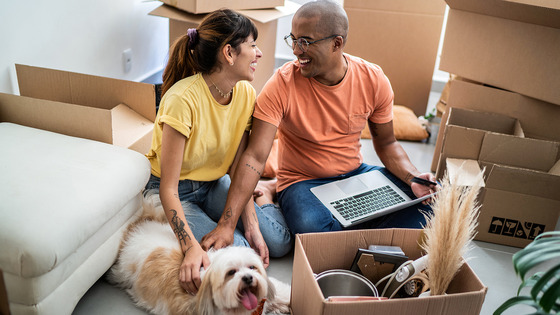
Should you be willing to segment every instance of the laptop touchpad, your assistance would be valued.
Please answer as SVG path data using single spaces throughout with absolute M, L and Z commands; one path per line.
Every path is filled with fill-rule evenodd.
M 337 182 L 337 186 L 346 194 L 354 194 L 367 189 L 367 186 L 360 180 L 354 178 L 354 179 L 339 181 L 341 182 Z

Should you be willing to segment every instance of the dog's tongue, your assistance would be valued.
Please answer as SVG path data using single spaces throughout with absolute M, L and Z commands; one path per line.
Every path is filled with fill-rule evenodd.
M 247 310 L 251 310 L 256 308 L 258 305 L 257 297 L 248 289 L 244 289 L 242 293 L 241 301 L 243 305 Z

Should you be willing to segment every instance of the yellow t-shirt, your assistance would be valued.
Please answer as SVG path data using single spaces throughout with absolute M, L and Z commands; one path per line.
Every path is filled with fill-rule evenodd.
M 216 102 L 212 95 L 201 74 L 195 74 L 176 83 L 167 91 L 161 100 L 154 126 L 151 148 L 147 156 L 151 164 L 151 171 L 153 175 L 161 177 L 161 150 L 163 123 L 167 124 L 182 134 L 187 138 L 180 175 L 181 180 L 211 181 L 219 178 L 226 174 L 233 161 L 243 134 L 251 128 L 251 117 L 254 107 L 256 93 L 253 87 L 246 81 L 240 81 L 234 86 L 231 103 L 227 105 L 222 105 Z

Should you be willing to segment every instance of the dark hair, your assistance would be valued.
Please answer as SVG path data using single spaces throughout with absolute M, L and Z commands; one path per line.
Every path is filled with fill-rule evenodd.
M 214 72 L 219 65 L 217 61 L 218 54 L 225 45 L 230 44 L 235 51 L 239 53 L 239 47 L 251 34 L 256 41 L 258 34 L 257 29 L 253 22 L 246 17 L 234 11 L 227 9 L 223 9 L 214 11 L 205 17 L 196 30 L 195 34 L 191 32 L 186 33 L 175 41 L 170 50 L 171 51 L 167 65 L 163 73 L 162 95 L 174 84 L 178 81 L 199 72 L 208 74 Z M 195 38 L 194 42 L 191 42 L 191 38 Z

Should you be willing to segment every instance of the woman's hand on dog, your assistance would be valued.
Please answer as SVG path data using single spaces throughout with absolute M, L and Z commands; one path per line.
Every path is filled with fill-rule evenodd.
M 182 288 L 189 294 L 194 295 L 197 293 L 201 283 L 200 271 L 202 266 L 205 270 L 209 267 L 210 263 L 207 253 L 203 250 L 199 244 L 193 244 L 185 253 L 179 272 L 179 281 Z

